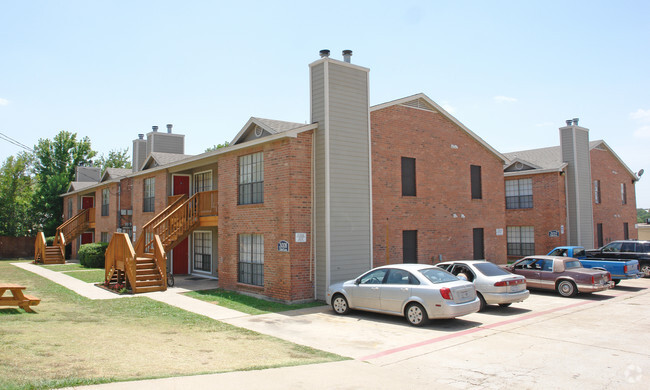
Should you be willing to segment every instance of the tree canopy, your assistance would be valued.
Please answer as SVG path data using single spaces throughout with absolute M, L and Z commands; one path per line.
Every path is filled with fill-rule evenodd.
M 31 173 L 33 161 L 33 155 L 23 152 L 15 156 L 9 156 L 0 168 L 0 235 L 11 236 L 26 236 L 32 234 L 36 223 L 32 207 L 34 192 L 35 179 Z
M 95 160 L 93 165 L 100 168 L 103 173 L 107 168 L 122 168 L 131 169 L 132 165 L 128 153 L 129 149 L 127 148 L 125 149 L 119 149 L 111 150 L 106 157 L 102 155 L 97 159 Z
M 208 147 L 205 151 L 205 152 L 209 152 L 214 151 L 218 149 L 226 147 L 230 145 L 231 144 L 227 141 L 223 141 L 225 142 L 222 144 L 218 144 L 211 147 Z
M 33 204 L 36 218 L 46 235 L 53 235 L 62 221 L 63 203 L 59 195 L 66 192 L 70 182 L 74 179 L 76 166 L 85 165 L 92 165 L 91 160 L 97 153 L 92 150 L 90 140 L 87 136 L 77 142 L 77 134 L 61 130 L 53 139 L 39 139 L 38 143 L 34 148 L 35 163 L 34 170 L 37 176 L 37 186 Z

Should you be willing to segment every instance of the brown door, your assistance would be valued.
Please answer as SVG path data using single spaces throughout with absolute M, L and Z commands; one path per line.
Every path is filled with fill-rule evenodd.
M 82 245 L 85 244 L 93 243 L 94 239 L 94 234 L 91 232 L 85 232 L 87 233 L 82 233 L 81 238 L 81 243 Z
M 189 269 L 188 264 L 188 238 L 186 238 L 175 247 L 172 251 L 173 267 L 173 274 L 187 274 Z M 173 195 L 179 195 L 184 194 L 189 196 L 190 193 L 189 176 L 183 176 L 177 175 L 173 177 Z
M 94 197 L 88 197 L 84 196 L 83 198 L 82 196 L 82 209 L 94 208 Z

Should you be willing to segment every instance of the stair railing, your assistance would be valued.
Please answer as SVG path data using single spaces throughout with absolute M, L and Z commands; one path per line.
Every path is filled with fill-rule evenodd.
M 136 294 L 136 254 L 128 235 L 125 233 L 114 233 L 106 250 L 105 255 L 105 280 L 111 280 L 113 273 L 117 270 L 124 270 L 131 286 L 132 292 Z
M 183 203 L 187 196 L 183 195 L 178 197 L 161 212 L 143 226 L 139 237 L 136 242 L 135 250 L 138 255 L 142 255 L 146 253 L 153 253 L 153 226 L 154 226 L 164 219 Z
M 154 256 L 153 258 L 156 264 L 159 273 L 160 273 L 163 284 L 163 291 L 167 289 L 167 272 L 166 268 L 167 264 L 167 258 L 166 253 L 161 240 L 158 235 L 154 235 L 154 245 L 153 243 L 154 251 Z
M 44 263 L 45 261 L 45 255 L 46 241 L 45 236 L 43 232 L 38 232 L 35 241 L 35 252 L 34 259 L 37 263 L 39 260 Z
M 197 225 L 199 221 L 199 193 L 196 193 L 173 211 L 170 215 L 160 221 L 152 228 L 153 232 L 153 237 L 159 236 L 165 251 L 169 251 Z

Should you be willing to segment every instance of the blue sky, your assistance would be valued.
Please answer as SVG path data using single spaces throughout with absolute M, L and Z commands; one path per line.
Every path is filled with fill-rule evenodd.
M 231 140 L 251 116 L 298 122 L 309 122 L 308 63 L 318 59 L 318 50 L 328 48 L 336 59 L 343 49 L 354 50 L 352 62 L 370 68 L 372 105 L 423 92 L 501 152 L 559 145 L 558 128 L 569 118 L 580 117 L 580 125 L 590 128 L 590 139 L 604 139 L 633 171 L 649 170 L 650 122 L 650 1 L 331 1 L 322 3 L 301 1 L 245 2 L 189 1 L 131 1 L 3 1 L 0 9 L 0 132 L 30 146 L 65 129 L 90 138 L 94 149 L 101 153 L 129 147 L 138 134 L 150 132 L 151 126 L 173 123 L 175 132 L 186 134 L 186 154 L 198 154 L 209 146 Z M 638 207 L 650 208 L 650 172 L 636 186 Z M 0 139 L 0 162 L 21 149 Z

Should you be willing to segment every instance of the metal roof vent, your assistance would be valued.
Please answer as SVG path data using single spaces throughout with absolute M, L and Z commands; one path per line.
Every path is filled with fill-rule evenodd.
M 173 125 L 172 124 L 168 124 L 166 125 L 167 129 L 167 133 L 171 134 L 172 133 L 172 129 Z
M 152 126 L 152 130 L 153 132 L 157 132 L 158 130 L 158 126 Z
M 574 126 L 578 126 L 579 118 L 573 118 L 572 121 Z
M 344 62 L 349 63 L 351 62 L 352 50 L 343 50 L 342 53 L 344 60 Z
M 321 58 L 329 57 L 330 53 L 330 50 L 326 49 L 323 49 L 322 51 L 321 49 L 319 53 Z

